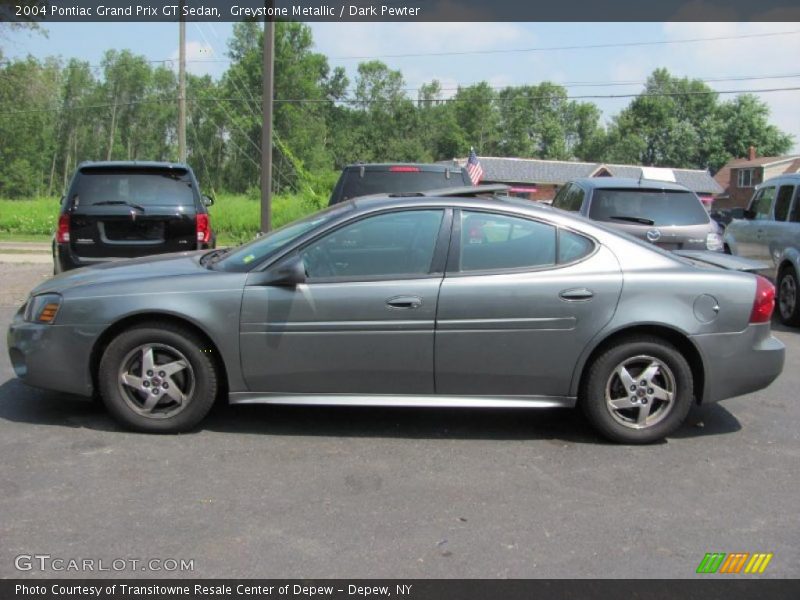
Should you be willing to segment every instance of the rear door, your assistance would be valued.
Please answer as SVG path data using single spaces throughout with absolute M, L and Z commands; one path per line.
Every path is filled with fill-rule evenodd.
M 87 168 L 78 173 L 67 198 L 70 217 L 70 246 L 73 253 L 82 259 L 126 257 L 191 250 L 196 248 L 196 219 L 197 193 L 192 177 L 185 169 Z
M 461 395 L 514 395 L 567 396 L 576 362 L 588 342 L 613 316 L 622 286 L 622 277 L 617 260 L 610 251 L 587 237 L 545 222 L 510 215 L 476 211 L 463 211 L 454 220 L 453 240 L 446 276 L 442 284 L 437 315 L 435 355 L 437 393 Z

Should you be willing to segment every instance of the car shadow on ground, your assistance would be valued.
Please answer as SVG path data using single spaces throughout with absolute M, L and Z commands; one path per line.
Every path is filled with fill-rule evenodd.
M 603 444 L 608 443 L 595 433 L 579 411 L 567 409 L 547 409 L 526 411 L 503 409 L 457 409 L 251 405 L 237 407 L 218 402 L 196 432 L 210 431 L 226 433 L 295 436 L 364 437 L 427 439 L 547 440 L 572 443 Z M 21 424 L 84 428 L 100 431 L 122 431 L 99 402 L 80 397 L 32 389 L 14 378 L 0 385 L 0 419 Z M 732 433 L 742 429 L 738 420 L 721 405 L 693 408 L 683 426 L 671 437 L 680 439 Z

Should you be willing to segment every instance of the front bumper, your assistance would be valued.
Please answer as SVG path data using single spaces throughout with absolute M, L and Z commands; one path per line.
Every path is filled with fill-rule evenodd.
M 95 342 L 103 329 L 103 325 L 50 325 L 25 322 L 22 317 L 24 309 L 20 309 L 14 317 L 7 333 L 7 345 L 11 362 L 15 373 L 26 384 L 50 390 L 88 396 L 92 395 L 93 387 L 90 369 L 90 355 Z
M 772 336 L 769 323 L 750 325 L 742 332 L 718 334 L 697 335 L 692 338 L 701 353 L 705 367 L 705 382 L 703 388 L 702 404 L 707 404 L 761 390 L 770 385 L 782 373 L 785 357 L 785 348 L 782 342 Z

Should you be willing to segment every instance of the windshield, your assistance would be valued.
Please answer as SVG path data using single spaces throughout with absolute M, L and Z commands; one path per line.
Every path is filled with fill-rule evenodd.
M 161 170 L 135 170 L 101 168 L 82 170 L 73 186 L 71 199 L 75 208 L 84 208 L 92 206 L 126 205 L 139 207 L 145 209 L 149 206 L 181 206 L 190 207 L 194 206 L 194 192 L 191 178 L 185 169 Z
M 633 188 L 623 188 L 621 189 L 596 189 L 593 193 L 589 215 L 593 220 L 611 222 L 627 222 L 653 226 L 690 225 L 704 224 L 709 222 L 709 217 L 698 198 L 692 192 L 676 190 L 653 190 Z
M 320 227 L 336 218 L 343 213 L 352 210 L 352 204 L 335 206 L 316 213 L 298 221 L 293 222 L 231 250 L 226 253 L 219 261 L 219 268 L 228 271 L 244 272 L 249 270 L 254 266 L 303 235 Z

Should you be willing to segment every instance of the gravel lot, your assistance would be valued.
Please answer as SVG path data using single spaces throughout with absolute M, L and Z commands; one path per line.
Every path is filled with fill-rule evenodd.
M 574 411 L 556 410 L 528 412 L 218 406 L 200 432 L 178 436 L 151 436 L 120 431 L 99 405 L 77 398 L 31 389 L 15 380 L 4 348 L 0 361 L 0 577 L 85 575 L 77 572 L 16 571 L 13 558 L 21 554 L 46 554 L 63 559 L 194 559 L 194 577 L 446 577 L 587 577 L 690 578 L 706 552 L 774 552 L 764 577 L 800 577 L 800 331 L 776 327 L 788 350 L 784 375 L 767 390 L 693 412 L 684 428 L 662 445 L 626 448 L 602 442 Z M 4 329 L 29 289 L 50 272 L 50 265 L 0 264 L 0 323 Z M 120 571 L 119 576 L 161 577 L 182 574 L 140 569 Z

